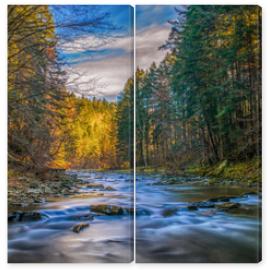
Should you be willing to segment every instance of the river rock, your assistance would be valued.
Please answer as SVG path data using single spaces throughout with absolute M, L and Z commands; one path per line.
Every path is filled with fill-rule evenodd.
M 114 205 L 100 204 L 98 205 L 93 205 L 90 207 L 91 211 L 107 215 L 121 215 L 128 214 L 132 213 L 133 209 L 131 208 L 125 208 L 118 206 Z
M 258 207 L 253 205 L 241 205 L 240 207 L 228 209 L 227 211 L 231 214 L 239 215 L 241 216 L 258 217 L 259 211 Z
M 172 208 L 165 208 L 162 212 L 162 216 L 164 217 L 168 217 L 172 216 L 176 214 L 178 210 L 178 209 L 174 207 Z
M 34 197 L 33 199 L 33 203 L 36 204 L 42 204 L 46 202 L 46 199 L 43 197 Z
M 198 208 L 214 208 L 215 206 L 215 204 L 211 202 L 207 201 L 200 201 L 202 202 L 198 202 L 192 203 L 192 205 L 197 207 Z
M 231 198 L 232 199 L 237 198 L 234 196 L 221 196 L 219 197 L 215 197 L 208 200 L 210 202 L 229 202 Z
M 87 188 L 104 189 L 104 185 L 103 184 L 95 183 L 88 183 L 84 185 L 83 186 Z
M 200 215 L 208 217 L 212 217 L 215 213 L 216 215 L 216 211 L 218 210 L 212 209 L 204 211 L 202 211 L 200 213 Z
M 198 210 L 198 207 L 195 205 L 188 205 L 187 208 L 188 210 L 193 211 Z
M 19 212 L 14 212 L 10 215 L 8 217 L 8 221 L 11 222 L 21 222 L 34 221 L 38 221 L 42 219 L 42 218 L 46 218 L 47 216 L 39 212 L 25 212 L 17 211 Z
M 36 181 L 32 181 L 29 185 L 30 188 L 32 189 L 36 189 L 40 187 L 40 184 Z
M 107 191 L 116 191 L 116 189 L 112 188 L 114 187 L 108 186 L 104 189 Z
M 94 219 L 94 215 L 88 214 L 84 214 L 86 215 L 75 215 L 70 217 L 70 219 L 75 220 L 82 220 L 80 221 L 92 220 Z
M 29 193 L 32 194 L 30 193 L 35 194 L 41 194 L 43 192 L 41 188 L 29 188 L 27 191 L 27 193 Z
M 173 185 L 178 183 L 179 182 L 175 179 L 173 178 L 171 179 L 163 179 L 160 181 L 153 183 L 153 185 Z
M 86 228 L 90 226 L 88 223 L 80 223 L 78 224 L 77 224 L 72 227 L 72 231 L 76 233 L 81 233 L 79 232 Z
M 240 204 L 238 203 L 226 202 L 222 204 L 217 204 L 216 207 L 217 208 L 224 211 L 228 211 L 232 209 L 235 209 L 240 207 Z
M 137 206 L 136 211 L 136 216 L 150 216 L 152 213 L 150 210 L 142 208 L 138 208 Z

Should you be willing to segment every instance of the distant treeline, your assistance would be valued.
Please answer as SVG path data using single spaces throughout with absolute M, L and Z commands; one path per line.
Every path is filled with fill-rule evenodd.
M 132 109 L 128 96 L 129 82 L 126 87 L 125 94 L 117 104 L 102 100 L 79 97 L 67 91 L 65 84 L 65 75 L 58 60 L 56 46 L 57 40 L 53 18 L 47 6 L 8 6 L 8 155 L 10 168 L 25 171 L 43 172 L 50 168 L 109 168 L 128 167 L 132 161 L 131 143 L 132 139 L 132 132 L 130 122 Z M 93 25 L 93 21 L 89 21 L 89 26 Z M 73 24 L 72 28 L 81 27 Z M 62 27 L 69 27 L 67 24 Z
M 136 69 L 136 114 L 137 164 L 143 166 L 155 165 L 157 166 L 170 165 L 179 167 L 194 164 L 208 165 L 217 163 L 222 160 L 235 161 L 248 160 L 261 155 L 261 9 L 257 6 L 222 6 L 207 5 L 203 6 L 190 6 L 177 11 L 177 19 L 171 22 L 172 28 L 167 41 L 161 49 L 169 50 L 164 60 L 158 65 L 154 62 L 148 70 Z

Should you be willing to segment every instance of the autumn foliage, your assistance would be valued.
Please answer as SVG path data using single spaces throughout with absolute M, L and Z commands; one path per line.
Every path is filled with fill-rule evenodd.
M 21 170 L 33 170 L 39 172 L 52 168 L 116 168 L 126 164 L 123 159 L 118 156 L 116 148 L 119 144 L 117 134 L 117 104 L 103 100 L 75 95 L 67 90 L 65 84 L 65 75 L 59 63 L 56 47 L 57 39 L 53 18 L 47 6 L 8 6 L 8 100 L 9 110 L 8 114 L 9 166 Z M 127 155 L 126 151 L 121 155 Z

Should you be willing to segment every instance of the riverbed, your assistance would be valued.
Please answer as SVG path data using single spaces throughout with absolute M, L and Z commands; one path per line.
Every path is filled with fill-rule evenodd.
M 208 178 L 185 176 L 186 177 L 169 176 L 158 174 L 142 174 L 137 174 L 136 183 L 136 261 L 140 263 L 147 262 L 256 262 L 260 261 L 261 221 L 261 196 L 254 187 L 241 186 L 234 182 L 226 182 L 222 185 L 214 185 Z M 9 262 L 17 263 L 22 262 L 62 262 L 66 263 L 105 262 L 120 262 L 127 263 L 132 261 L 134 257 L 134 247 L 133 196 L 133 175 L 129 173 L 114 172 L 76 171 L 70 171 L 69 174 L 75 174 L 81 182 L 73 195 L 53 197 L 41 204 L 27 206 L 19 211 L 19 218 L 11 216 L 9 224 Z
M 108 215 L 91 211 L 91 207 L 98 205 L 115 205 L 122 208 L 133 208 L 133 175 L 128 173 L 122 174 L 112 172 L 108 173 L 87 171 L 72 171 L 68 173 L 77 175 L 78 179 L 83 180 L 75 195 L 52 198 L 46 203 L 39 205 L 27 206 L 26 210 L 31 213 L 41 213 L 42 217 L 39 221 L 31 220 L 14 221 L 9 223 L 9 239 L 8 244 L 9 250 L 8 261 L 14 263 L 26 262 L 37 263 L 42 262 L 46 263 L 61 262 L 66 263 L 109 262 L 129 262 L 133 260 L 133 212 L 119 215 Z M 73 231 L 74 227 L 79 224 L 87 224 L 88 226 L 77 233 Z

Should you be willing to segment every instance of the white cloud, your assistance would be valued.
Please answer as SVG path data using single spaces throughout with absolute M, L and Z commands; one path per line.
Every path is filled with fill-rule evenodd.
M 99 97 L 111 97 L 116 96 L 123 90 L 126 80 L 133 75 L 133 37 L 124 37 L 105 39 L 92 36 L 85 36 L 72 41 L 61 44 L 61 49 L 66 53 L 78 53 L 93 49 L 91 50 L 99 51 L 105 49 L 119 49 L 123 50 L 120 55 L 112 55 L 103 56 L 99 59 L 89 57 L 87 58 L 79 57 L 77 61 L 84 60 L 76 64 L 70 65 L 66 70 L 68 79 L 67 86 L 69 90 L 78 93 Z
M 91 36 L 87 35 L 89 36 L 84 36 L 73 40 L 71 41 L 60 42 L 59 44 L 59 48 L 63 50 L 64 53 L 78 53 L 83 52 L 89 50 L 94 50 L 99 51 L 105 49 L 111 49 L 120 48 L 127 52 L 131 52 L 133 48 L 133 38 L 128 36 L 124 37 L 103 37 Z
M 128 78 L 133 75 L 133 55 L 132 54 L 128 55 L 125 55 L 114 57 L 109 58 L 98 61 L 90 61 L 82 63 L 75 65 L 73 65 L 71 69 L 67 70 L 67 73 L 69 77 L 69 81 L 74 83 L 69 84 L 68 87 L 71 91 L 78 92 L 98 97 L 107 97 L 109 98 L 117 96 L 123 89 L 124 85 Z
M 165 43 L 166 39 L 167 39 L 170 32 L 170 26 L 164 25 L 157 26 L 152 26 L 145 29 L 137 32 L 136 37 L 136 65 L 141 68 L 145 69 L 149 68 L 152 62 L 160 63 L 163 59 L 166 53 L 166 50 L 159 50 L 158 48 Z
M 101 50 L 106 48 L 110 49 L 119 48 L 125 51 L 119 56 L 107 56 L 99 60 L 90 59 L 86 61 L 72 65 L 66 70 L 69 83 L 67 86 L 71 91 L 83 93 L 99 97 L 106 97 L 111 98 L 117 96 L 123 89 L 125 83 L 129 77 L 133 76 L 133 38 L 129 37 L 115 38 L 116 39 L 105 40 L 91 36 L 86 37 L 82 37 L 69 43 L 63 44 L 61 48 L 67 53 L 77 53 L 92 49 Z M 165 25 L 152 26 L 137 32 L 136 39 L 136 65 L 144 69 L 149 68 L 152 62 L 160 63 L 163 59 L 167 51 L 157 49 L 167 40 L 170 31 L 170 27 Z

